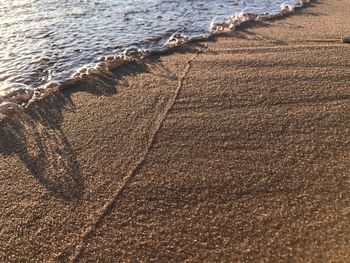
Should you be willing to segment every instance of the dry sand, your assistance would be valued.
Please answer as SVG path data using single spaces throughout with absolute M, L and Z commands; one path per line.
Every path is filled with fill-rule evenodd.
M 52 261 L 113 262 L 180 262 L 239 262 L 264 261 L 317 262 L 350 262 L 350 193 L 349 185 L 350 163 L 350 45 L 341 43 L 340 38 L 350 33 L 350 1 L 346 0 L 320 1 L 286 18 L 245 27 L 214 42 L 202 43 L 179 49 L 173 54 L 134 64 L 116 71 L 114 75 L 68 90 L 21 115 L 18 121 L 10 121 L 0 127 L 0 215 L 0 262 L 48 262 Z

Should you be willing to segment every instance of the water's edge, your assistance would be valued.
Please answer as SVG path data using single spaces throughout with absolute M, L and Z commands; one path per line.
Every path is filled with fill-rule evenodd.
M 15 117 L 16 115 L 37 102 L 42 101 L 61 91 L 83 83 L 89 79 L 108 74 L 119 67 L 154 56 L 158 56 L 167 53 L 177 47 L 187 45 L 194 42 L 200 42 L 207 41 L 213 38 L 232 31 L 236 30 L 237 26 L 253 22 L 273 19 L 286 16 L 294 11 L 303 7 L 313 1 L 311 0 L 288 0 L 281 5 L 279 12 L 274 14 L 268 13 L 256 13 L 252 12 L 248 9 L 244 10 L 238 15 L 232 16 L 226 20 L 212 23 L 208 34 L 197 36 L 188 36 L 180 34 L 174 34 L 167 40 L 165 45 L 156 49 L 150 50 L 144 50 L 134 47 L 125 49 L 123 53 L 115 56 L 103 57 L 99 58 L 99 62 L 96 66 L 82 68 L 70 78 L 61 82 L 49 83 L 35 89 L 30 88 L 24 85 L 18 84 L 10 85 L 0 90 L 0 123 Z

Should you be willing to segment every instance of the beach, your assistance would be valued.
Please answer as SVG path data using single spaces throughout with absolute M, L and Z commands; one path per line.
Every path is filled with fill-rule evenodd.
M 44 101 L 32 105 L 14 118 L 0 123 L 0 212 L 0 262 L 275 262 L 348 262 L 350 255 L 350 193 L 349 189 L 350 159 L 350 45 L 339 40 L 350 33 L 350 2 L 345 0 L 318 0 L 286 17 L 244 25 L 232 32 L 219 37 L 214 41 L 200 42 L 177 48 L 172 53 L 152 57 L 121 67 L 110 74 L 62 91 Z

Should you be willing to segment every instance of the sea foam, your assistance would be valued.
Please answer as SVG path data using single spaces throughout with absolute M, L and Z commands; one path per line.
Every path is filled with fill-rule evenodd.
M 212 36 L 216 36 L 236 29 L 240 25 L 254 21 L 259 21 L 269 19 L 288 14 L 310 2 L 310 0 L 289 0 L 282 2 L 279 6 L 266 8 L 266 7 L 253 6 L 245 7 L 239 12 L 234 13 L 230 16 L 219 16 L 213 19 L 208 30 L 188 30 L 184 32 L 178 31 L 170 35 L 167 40 L 159 41 L 148 48 L 141 48 L 141 45 L 137 46 L 131 45 L 123 50 L 118 51 L 116 55 L 99 56 L 95 63 L 87 64 L 76 68 L 75 72 L 69 75 L 62 72 L 61 77 L 48 82 L 50 78 L 42 77 L 42 81 L 26 84 L 16 82 L 16 77 L 12 82 L 10 78 L 6 79 L 1 82 L 1 67 L 0 70 L 0 120 L 13 116 L 16 112 L 20 111 L 32 104 L 61 90 L 93 78 L 97 78 L 102 75 L 110 74 L 115 69 L 121 66 L 156 54 L 160 54 L 167 51 L 172 48 L 192 42 L 206 40 Z M 56 69 L 55 64 L 50 56 L 59 54 L 60 50 L 64 54 L 59 58 L 67 65 L 65 66 L 74 68 L 74 63 L 70 62 L 70 56 L 64 55 L 65 47 L 65 42 L 58 40 L 51 45 L 58 47 L 56 53 L 48 54 L 45 50 L 43 58 L 40 61 L 39 66 L 36 65 L 37 72 L 29 74 L 31 76 L 40 76 L 45 73 L 53 75 Z M 46 38 L 56 34 L 53 30 L 49 33 L 41 32 Z M 74 37 L 79 38 L 78 33 L 70 32 Z M 31 63 L 23 67 L 24 72 L 27 66 L 33 66 Z M 128 18 L 134 12 L 128 11 Z M 16 41 L 21 40 L 17 35 Z M 11 68 L 8 73 L 12 73 Z M 21 68 L 19 63 L 17 67 Z

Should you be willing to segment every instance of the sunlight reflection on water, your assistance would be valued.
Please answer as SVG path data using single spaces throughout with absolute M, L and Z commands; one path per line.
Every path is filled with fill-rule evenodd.
M 277 9 L 284 0 L 159 0 L 125 0 L 121 1 L 109 0 L 98 0 L 94 1 L 82 0 L 23 0 L 7 1 L 1 0 L 0 5 L 0 85 L 6 83 L 20 83 L 35 87 L 54 80 L 58 81 L 68 77 L 78 68 L 84 65 L 95 63 L 98 57 L 119 53 L 125 48 L 134 45 L 148 48 L 162 44 L 171 34 L 177 31 L 192 35 L 207 33 L 211 21 L 215 17 L 226 17 L 239 12 L 246 6 L 261 7 L 265 9 Z

